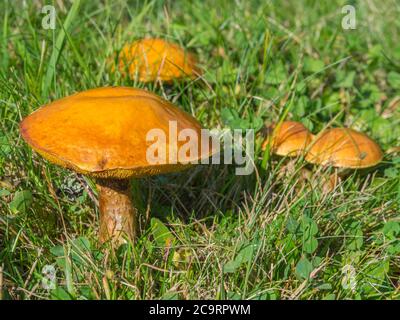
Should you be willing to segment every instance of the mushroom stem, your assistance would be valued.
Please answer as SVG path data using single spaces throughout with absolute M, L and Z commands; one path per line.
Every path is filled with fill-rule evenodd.
M 125 243 L 127 238 L 133 241 L 135 238 L 137 231 L 137 210 L 133 205 L 130 195 L 130 180 L 106 179 L 97 179 L 97 185 L 99 192 L 100 222 L 100 226 L 99 239 L 101 243 L 109 241 L 118 245 Z

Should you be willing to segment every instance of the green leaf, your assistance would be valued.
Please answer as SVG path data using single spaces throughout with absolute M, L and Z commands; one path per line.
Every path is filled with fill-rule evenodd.
M 59 267 L 61 269 L 65 272 L 67 266 L 67 262 L 66 260 L 64 247 L 62 245 L 58 245 L 51 248 L 50 251 L 56 258 L 56 263 Z
M 321 110 L 320 112 L 322 116 L 330 118 L 331 117 L 335 114 L 341 111 L 342 107 L 342 106 L 340 102 L 340 97 L 338 92 L 332 92 L 330 93 L 324 94 L 322 101 Z
M 286 227 L 289 232 L 293 234 L 295 234 L 297 231 L 299 224 L 292 216 L 289 216 L 287 220 Z
M 253 298 L 251 299 L 254 300 L 269 300 L 268 297 L 269 299 L 269 294 L 267 293 L 263 293 L 261 294 L 260 294 L 256 296 Z
M 336 298 L 335 294 L 331 293 L 329 294 L 328 294 L 322 297 L 322 300 L 335 300 Z
M 246 129 L 251 127 L 251 126 L 250 122 L 246 119 L 233 119 L 229 124 L 232 129 Z
M 336 83 L 335 87 L 344 88 L 352 88 L 354 85 L 354 81 L 356 74 L 356 72 L 354 71 L 349 72 L 341 71 L 337 73 L 336 79 Z
M 304 60 L 304 65 L 303 70 L 308 73 L 315 73 L 320 71 L 324 69 L 324 63 L 322 60 L 316 59 L 310 57 L 306 57 Z
M 325 284 L 322 284 L 318 286 L 317 285 L 317 289 L 322 290 L 330 290 L 332 289 L 332 285 L 328 283 L 323 283 Z
M 236 293 L 237 292 L 228 291 L 227 294 L 227 299 L 230 300 L 240 300 L 242 299 L 240 294 Z
M 221 116 L 223 123 L 233 129 L 244 129 L 249 127 L 250 125 L 249 121 L 240 117 L 238 113 L 235 109 L 227 108 L 223 108 L 221 111 Z
M 379 45 L 373 45 L 368 51 L 368 55 L 370 59 L 374 59 L 378 60 L 382 58 L 383 57 L 382 52 L 383 50 L 382 45 L 378 44 Z
M 394 240 L 397 239 L 400 233 L 400 223 L 395 221 L 389 221 L 385 223 L 385 224 L 382 231 L 386 237 L 390 239 L 390 240 Z
M 80 286 L 79 289 L 80 296 L 77 298 L 80 300 L 94 300 L 95 298 L 93 294 L 93 291 L 91 287 L 89 286 Z
M 310 275 L 313 270 L 313 268 L 312 264 L 306 257 L 302 257 L 297 263 L 295 272 L 297 276 L 301 279 L 309 279 Z
M 57 245 L 53 247 L 50 250 L 50 251 L 53 255 L 57 257 L 61 257 L 64 256 L 64 249 L 62 245 Z
M 10 210 L 14 213 L 19 213 L 17 212 L 25 213 L 27 210 L 31 205 L 33 201 L 32 193 L 30 191 L 26 190 L 24 191 L 17 191 L 14 196 L 12 201 L 10 202 L 9 206 Z
M 7 196 L 11 194 L 12 193 L 8 190 L 4 189 L 0 189 L 0 197 Z
M 162 247 L 164 248 L 169 246 L 175 241 L 175 237 L 173 235 L 165 225 L 160 220 L 156 218 L 152 218 L 151 221 L 151 228 L 154 240 L 156 242 L 157 246 Z
M 269 70 L 267 70 L 266 81 L 266 83 L 275 85 L 276 84 L 280 84 L 288 79 L 288 77 L 286 69 L 284 64 L 280 61 L 278 62 L 273 64 Z
M 75 248 L 79 249 L 84 252 L 90 252 L 91 248 L 90 241 L 85 237 L 82 236 L 72 240 L 73 249 Z
M 221 118 L 224 124 L 232 129 L 253 129 L 257 131 L 261 129 L 263 127 L 264 123 L 263 124 L 263 119 L 259 117 L 251 117 L 248 119 L 246 119 L 240 116 L 236 110 L 229 108 L 223 108 L 221 111 Z
M 84 257 L 90 257 L 91 255 L 91 248 L 89 240 L 85 237 L 79 237 L 71 241 L 71 255 L 72 259 L 76 264 L 81 265 L 86 265 L 87 263 L 87 258 Z
M 262 118 L 258 117 L 256 117 L 252 119 L 252 128 L 257 132 L 264 126 L 264 122 Z
M 353 222 L 350 226 L 348 235 L 350 236 L 346 243 L 349 250 L 360 250 L 363 244 L 363 232 L 360 223 L 356 222 Z
M 371 83 L 367 83 L 363 85 L 361 89 L 363 96 L 366 97 L 367 100 L 369 104 L 373 104 L 377 102 L 382 98 L 383 94 L 380 89 L 376 84 Z
M 228 261 L 223 267 L 223 272 L 226 273 L 233 273 L 241 266 L 241 262 L 235 259 L 235 260 Z
M 51 298 L 54 300 L 71 300 L 72 298 L 72 296 L 65 290 L 61 287 L 57 287 L 57 288 L 51 291 Z
M 71 241 L 71 245 L 70 256 L 75 264 L 80 265 L 86 265 L 87 263 L 85 256 L 91 257 L 91 248 L 89 240 L 85 237 L 79 237 Z M 61 269 L 65 270 L 68 262 L 65 255 L 67 251 L 65 247 L 61 245 L 56 245 L 49 250 L 56 258 L 56 263 Z
M 312 218 L 304 216 L 302 220 L 301 229 L 306 238 L 308 238 L 317 234 L 318 232 L 318 226 L 314 220 Z
M 297 117 L 300 118 L 306 115 L 306 112 L 309 105 L 310 101 L 308 97 L 304 95 L 302 95 L 298 100 L 298 102 L 294 104 L 293 108 L 292 109 L 293 114 Z
M 304 81 L 299 81 L 295 86 L 295 91 L 296 89 L 297 93 L 301 94 L 305 94 L 306 92 L 306 87 L 307 89 L 306 82 Z
M 8 139 L 6 136 L 0 136 L 0 156 L 9 155 L 12 150 L 12 148 Z
M 257 247 L 257 245 L 255 244 L 248 244 L 241 249 L 236 256 L 235 259 L 230 261 L 225 264 L 223 269 L 225 273 L 232 273 L 236 271 L 240 266 L 251 261 L 253 256 L 254 251 Z
M 226 107 L 221 110 L 221 118 L 223 122 L 225 125 L 229 125 L 231 122 L 237 120 L 235 119 L 239 119 L 239 116 L 236 110 L 229 108 Z
M 305 216 L 302 220 L 301 226 L 302 238 L 302 242 L 304 251 L 308 253 L 312 253 L 316 250 L 318 246 L 318 242 L 316 238 L 314 236 L 318 234 L 318 226 L 314 220 L 312 218 Z
M 264 94 L 266 98 L 271 99 L 275 99 L 279 97 L 281 93 L 280 93 L 279 89 L 273 86 L 270 86 L 266 88 Z
M 388 254 L 392 255 L 396 255 L 400 254 L 400 242 L 394 245 L 389 245 L 387 248 L 387 250 Z
M 257 247 L 253 244 L 250 244 L 241 249 L 238 254 L 236 258 L 238 260 L 243 264 L 248 262 L 252 260 L 254 249 Z
M 303 118 L 301 122 L 303 123 L 303 124 L 308 130 L 313 131 L 314 127 L 314 126 L 313 122 L 309 119 L 307 118 Z
M 385 177 L 391 178 L 394 179 L 392 178 L 397 178 L 399 174 L 397 169 L 393 167 L 391 167 L 386 169 L 385 168 L 384 173 Z
M 322 257 L 316 256 L 314 258 L 313 256 L 312 263 L 313 267 L 316 268 L 322 263 L 323 259 Z
M 306 253 L 314 253 L 318 246 L 318 242 L 316 238 L 312 237 L 309 238 L 304 240 L 303 244 L 303 248 Z
M 162 297 L 161 299 L 164 300 L 179 300 L 179 293 L 175 292 L 166 292 Z
M 400 74 L 394 71 L 390 71 L 388 75 L 388 82 L 391 87 L 395 89 L 400 89 Z

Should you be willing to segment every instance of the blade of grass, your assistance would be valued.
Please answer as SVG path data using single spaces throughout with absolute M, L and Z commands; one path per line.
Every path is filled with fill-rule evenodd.
M 51 84 L 54 78 L 55 91 L 56 89 L 55 74 L 56 70 L 56 66 L 59 59 L 61 53 L 61 49 L 63 46 L 65 40 L 66 32 L 70 27 L 78 12 L 80 4 L 80 0 L 75 0 L 72 5 L 64 22 L 61 30 L 56 39 L 55 44 L 53 42 L 53 49 L 48 66 L 44 82 L 43 93 L 47 97 Z

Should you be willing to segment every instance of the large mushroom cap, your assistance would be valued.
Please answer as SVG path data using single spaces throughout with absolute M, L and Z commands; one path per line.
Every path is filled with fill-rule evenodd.
M 270 143 L 272 152 L 280 156 L 288 156 L 293 157 L 298 155 L 304 152 L 305 148 L 311 143 L 312 139 L 312 135 L 306 127 L 301 123 L 293 121 L 285 121 L 273 128 L 273 132 L 271 136 L 267 137 L 263 144 L 262 148 L 265 149 L 269 142 Z
M 161 98 L 145 90 L 121 87 L 109 87 L 85 91 L 53 102 L 40 108 L 23 120 L 20 125 L 21 134 L 25 141 L 35 150 L 50 161 L 84 174 L 102 178 L 120 178 L 139 177 L 148 175 L 178 171 L 183 169 L 190 165 L 187 160 L 194 162 L 203 158 L 209 157 L 212 152 L 208 147 L 209 141 L 201 138 L 201 126 L 197 120 Z M 166 159 L 160 163 L 149 162 L 146 154 L 149 146 L 154 144 L 158 138 L 151 141 L 145 137 L 151 129 L 161 129 L 165 134 L 165 142 L 159 141 L 165 150 Z M 185 138 L 170 140 L 169 131 L 169 123 L 176 124 L 178 134 L 184 129 L 191 129 L 195 136 L 189 139 Z M 170 160 L 169 154 L 178 150 L 184 145 L 190 147 L 189 156 L 183 161 L 179 158 Z
M 191 78 L 198 76 L 201 70 L 196 65 L 196 60 L 194 56 L 175 44 L 159 39 L 148 38 L 140 40 L 124 46 L 118 58 L 118 69 L 123 75 L 128 71 L 130 78 L 138 78 L 141 82 L 149 82 L 159 80 L 169 82 L 175 79 L 188 77 Z
M 330 165 L 335 167 L 350 168 L 365 168 L 374 166 L 382 160 L 383 154 L 378 144 L 366 135 L 351 129 L 345 128 L 326 129 L 315 141 L 310 148 L 306 156 L 307 161 L 315 164 Z

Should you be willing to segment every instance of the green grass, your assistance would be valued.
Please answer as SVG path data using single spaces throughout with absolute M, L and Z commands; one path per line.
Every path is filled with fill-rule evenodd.
M 55 31 L 42 29 L 40 10 L 45 1 L 5 1 L 0 2 L 0 264 L 3 277 L 2 298 L 7 299 L 175 299 L 396 299 L 400 298 L 400 155 L 387 155 L 381 165 L 367 172 L 354 172 L 332 192 L 325 194 L 302 179 L 300 170 L 285 170 L 288 160 L 275 158 L 260 151 L 261 123 L 270 124 L 283 118 L 301 121 L 315 133 L 329 125 L 352 127 L 370 134 L 385 150 L 400 144 L 400 7 L 397 1 L 353 1 L 357 14 L 357 29 L 343 31 L 341 8 L 347 1 L 217 1 L 100 1 L 76 1 L 73 7 L 69 1 L 54 1 L 59 15 Z M 48 163 L 28 148 L 19 135 L 18 126 L 21 119 L 43 104 L 84 89 L 112 85 L 144 87 L 163 96 L 198 118 L 205 127 L 222 129 L 225 125 L 257 128 L 256 172 L 249 176 L 235 176 L 233 166 L 199 166 L 193 170 L 139 181 L 144 210 L 141 220 L 142 234 L 134 246 L 123 246 L 116 252 L 97 244 L 98 215 L 94 182 Z M 177 83 L 169 87 L 151 84 L 145 85 L 111 74 L 106 65 L 107 59 L 126 42 L 147 36 L 155 36 L 173 40 L 197 54 L 205 72 L 204 78 L 188 83 Z M 51 264 L 57 271 L 56 288 L 48 291 L 42 287 L 43 267 Z M 316 178 L 328 175 L 329 168 L 309 167 Z M 306 164 L 299 158 L 293 167 L 300 169 Z M 354 280 L 353 290 L 345 284 Z

